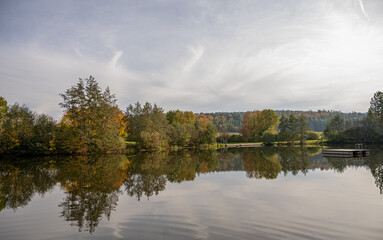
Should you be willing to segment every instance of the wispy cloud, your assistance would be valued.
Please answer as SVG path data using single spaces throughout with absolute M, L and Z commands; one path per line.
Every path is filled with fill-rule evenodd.
M 286 109 L 330 109 L 348 111 L 366 111 L 373 92 L 383 89 L 380 79 L 383 74 L 383 18 L 380 13 L 383 8 L 383 4 L 376 0 L 334 1 L 273 1 L 260 0 L 228 2 L 224 1 L 210 2 L 203 1 L 189 2 L 167 1 L 116 1 L 112 4 L 90 1 L 62 3 L 58 6 L 41 1 L 19 5 L 8 2 L 0 10 L 0 94 L 11 102 L 26 103 L 38 111 L 58 116 L 62 113 L 57 104 L 61 101 L 58 95 L 80 78 L 94 75 L 104 88 L 108 84 L 117 95 L 121 109 L 136 101 L 148 101 L 155 102 L 169 110 L 177 108 L 195 111 L 240 111 L 265 108 Z M 61 9 L 54 14 L 40 14 L 54 9 Z M 81 12 L 87 12 L 86 18 Z

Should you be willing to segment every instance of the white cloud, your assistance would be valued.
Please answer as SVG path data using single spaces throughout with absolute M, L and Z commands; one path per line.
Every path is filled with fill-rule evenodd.
M 0 94 L 11 102 L 25 103 L 38 111 L 58 116 L 61 111 L 57 106 L 61 100 L 58 95 L 77 81 L 79 77 L 85 78 L 92 74 L 104 88 L 107 84 L 117 96 L 121 109 L 136 101 L 154 101 L 168 110 L 177 108 L 195 111 L 241 111 L 266 108 L 283 109 L 330 109 L 348 111 L 366 111 L 373 92 L 383 89 L 380 79 L 383 74 L 383 17 L 379 14 L 383 9 L 383 5 L 374 0 L 354 1 L 283 1 L 273 2 L 260 0 L 256 1 L 237 1 L 234 5 L 223 1 L 183 3 L 173 1 L 132 3 L 128 7 L 122 2 L 115 2 L 113 6 L 104 6 L 88 3 L 61 7 L 63 11 L 56 16 L 50 16 L 52 24 L 43 24 L 46 19 L 42 17 L 35 17 L 33 26 L 22 26 L 33 16 L 29 11 L 43 5 L 25 7 L 17 20 L 12 14 L 14 5 L 3 11 L 6 21 L 0 22 Z M 89 6 L 93 9 L 87 18 L 69 17 Z

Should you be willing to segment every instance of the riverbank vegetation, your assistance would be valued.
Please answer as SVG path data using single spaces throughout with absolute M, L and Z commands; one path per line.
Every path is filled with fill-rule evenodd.
M 207 118 L 196 118 L 192 112 L 185 112 L 178 110 L 165 113 L 163 109 L 148 102 L 142 105 L 138 103 L 128 106 L 124 112 L 117 107 L 115 95 L 111 93 L 108 87 L 104 90 L 100 88 L 96 80 L 91 76 L 84 80 L 80 79 L 77 84 L 66 90 L 61 96 L 64 100 L 59 104 L 64 110 L 62 118 L 58 121 L 45 114 L 37 114 L 25 105 L 16 104 L 9 106 L 4 98 L 0 97 L 0 154 L 40 155 L 59 154 L 72 154 L 117 153 L 124 152 L 127 144 L 134 142 L 135 147 L 143 149 L 152 149 L 157 150 L 177 146 L 177 148 L 192 147 L 197 147 L 202 144 L 206 148 L 215 143 L 217 132 L 216 126 Z
M 63 108 L 63 117 L 58 121 L 45 114 L 38 114 L 25 105 L 14 104 L 9 106 L 5 98 L 0 97 L 0 155 L 9 154 L 29 154 L 34 155 L 67 154 L 120 153 L 125 152 L 127 145 L 139 149 L 154 150 L 192 148 L 215 148 L 217 142 L 223 144 L 227 143 L 260 142 L 266 145 L 306 145 L 307 140 L 322 141 L 326 140 L 330 143 L 383 142 L 383 92 L 377 92 L 371 100 L 370 108 L 367 114 L 352 113 L 347 115 L 335 112 L 319 111 L 314 114 L 318 117 L 331 116 L 324 130 L 325 139 L 321 138 L 321 133 L 313 131 L 312 124 L 313 112 L 276 111 L 268 109 L 243 113 L 234 113 L 196 114 L 190 111 L 173 110 L 166 112 L 156 104 L 146 103 L 142 104 L 138 102 L 130 105 L 123 112 L 116 103 L 116 98 L 109 88 L 102 90 L 95 79 L 91 76 L 84 80 L 80 79 L 76 85 L 72 86 L 60 95 L 63 99 L 59 106 Z M 241 133 L 234 133 L 229 131 L 236 131 Z M 240 122 L 242 127 L 237 128 Z
M 334 116 L 331 120 L 327 125 L 324 131 L 324 135 L 327 139 L 329 143 L 383 143 L 383 92 L 377 91 L 371 99 L 369 109 L 366 117 L 358 121 L 354 122 L 350 122 L 345 119 L 339 115 Z

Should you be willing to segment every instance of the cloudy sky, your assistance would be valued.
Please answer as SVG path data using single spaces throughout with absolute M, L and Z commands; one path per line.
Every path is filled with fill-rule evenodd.
M 61 99 L 58 95 L 77 82 L 78 78 L 95 77 L 103 88 L 109 86 L 117 96 L 119 106 L 123 109 L 133 102 L 155 102 L 167 110 L 178 109 L 199 112 L 222 111 L 244 111 L 265 108 L 307 110 L 328 109 L 346 111 L 366 111 L 373 93 L 383 88 L 383 0 L 246 0 L 186 1 L 174 0 L 76 1 L 0 0 L 0 95 L 6 98 L 9 103 L 24 103 L 40 113 L 44 112 L 58 118 L 62 112 L 58 105 Z

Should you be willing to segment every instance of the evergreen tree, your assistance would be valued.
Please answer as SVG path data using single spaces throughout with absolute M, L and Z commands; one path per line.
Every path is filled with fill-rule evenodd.
M 368 111 L 368 117 L 376 120 L 381 124 L 383 125 L 383 92 L 379 91 L 377 91 L 371 99 L 370 103 L 370 107 Z
M 288 116 L 287 118 L 285 114 L 284 113 L 280 119 L 279 128 L 279 130 L 278 139 L 283 141 L 288 140 L 289 134 L 289 121 Z
M 306 117 L 302 114 L 298 117 L 298 132 L 300 144 L 303 145 L 306 140 L 307 140 L 308 132 L 308 122 Z

